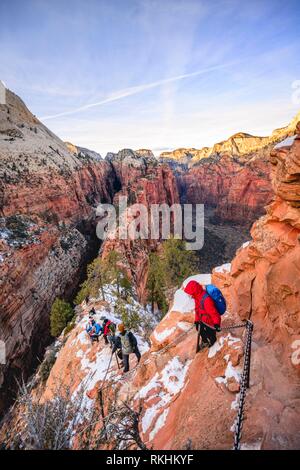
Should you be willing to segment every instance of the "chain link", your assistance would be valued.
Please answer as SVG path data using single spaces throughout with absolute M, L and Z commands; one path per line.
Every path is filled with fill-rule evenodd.
M 247 388 L 249 388 L 250 370 L 251 346 L 252 341 L 253 323 L 249 320 L 247 320 L 246 325 L 247 336 L 246 338 L 244 350 L 244 360 L 243 371 L 240 384 L 240 390 L 238 411 L 234 429 L 234 443 L 233 450 L 240 450 L 240 443 L 242 435 L 242 429 L 244 418 L 244 408 Z

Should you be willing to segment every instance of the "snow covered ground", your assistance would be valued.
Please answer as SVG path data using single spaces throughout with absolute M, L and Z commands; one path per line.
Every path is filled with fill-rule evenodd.
M 175 356 L 167 363 L 160 373 L 156 373 L 150 380 L 135 396 L 135 400 L 144 399 L 147 405 L 147 396 L 149 395 L 148 400 L 153 400 L 153 395 L 149 392 L 154 389 L 158 389 L 157 395 L 158 401 L 147 408 L 142 420 L 142 430 L 145 434 L 152 426 L 152 429 L 149 435 L 151 441 L 157 433 L 164 425 L 169 412 L 169 406 L 174 396 L 176 396 L 184 387 L 187 372 L 192 361 L 190 359 L 184 363 L 180 361 L 179 357 Z

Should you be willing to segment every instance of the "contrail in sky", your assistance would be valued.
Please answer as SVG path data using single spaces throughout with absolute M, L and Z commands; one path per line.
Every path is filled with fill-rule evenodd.
M 146 90 L 152 89 L 168 83 L 179 81 L 184 79 L 205 74 L 214 71 L 226 68 L 233 65 L 237 63 L 236 60 L 235 62 L 227 63 L 210 67 L 190 73 L 188 73 L 164 79 L 147 84 L 130 87 L 116 92 L 112 94 L 106 98 L 100 101 L 93 103 L 87 104 L 77 108 L 67 111 L 52 115 L 44 116 L 39 119 L 46 120 L 74 114 L 83 111 L 109 103 L 115 101 L 117 101 L 123 98 L 141 93 Z

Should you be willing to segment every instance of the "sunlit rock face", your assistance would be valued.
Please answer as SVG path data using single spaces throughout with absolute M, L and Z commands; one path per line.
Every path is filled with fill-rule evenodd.
M 249 417 L 245 423 L 245 431 L 257 438 L 261 435 L 263 448 L 298 448 L 300 443 L 299 412 L 299 356 L 300 320 L 300 246 L 299 242 L 300 232 L 300 124 L 296 128 L 296 135 L 291 139 L 284 140 L 274 148 L 270 155 L 270 162 L 272 166 L 272 184 L 275 195 L 273 201 L 267 208 L 267 214 L 254 224 L 251 231 L 252 239 L 237 251 L 229 273 L 213 272 L 214 282 L 226 291 L 232 312 L 240 319 L 250 318 L 254 323 L 254 341 L 252 365 L 252 387 L 249 393 Z
M 0 384 L 1 388 L 0 410 L 13 395 L 9 386 L 15 386 L 15 377 L 25 376 L 49 339 L 49 311 L 56 296 L 70 296 L 78 284 L 82 270 L 91 254 L 97 247 L 94 228 L 95 208 L 100 201 L 111 202 L 114 192 L 113 184 L 114 176 L 109 163 L 69 151 L 65 144 L 32 115 L 20 99 L 7 89 L 6 105 L 0 105 L 0 265 L 1 272 L 0 307 L 0 338 L 6 344 L 6 365 L 1 365 Z
M 215 208 L 214 214 L 217 221 L 251 225 L 256 219 L 265 213 L 265 206 L 271 202 L 274 193 L 271 183 L 271 165 L 269 159 L 269 155 L 274 145 L 294 135 L 297 123 L 300 118 L 300 112 L 287 126 L 276 130 L 268 137 L 257 137 L 241 132 L 234 135 L 227 140 L 202 149 L 177 149 L 172 152 L 164 152 L 159 160 L 167 162 L 174 171 L 177 177 L 181 201 L 185 203 L 202 203 Z

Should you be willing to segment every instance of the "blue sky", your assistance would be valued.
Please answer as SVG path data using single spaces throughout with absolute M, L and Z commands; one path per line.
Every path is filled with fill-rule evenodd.
M 285 124 L 299 111 L 300 104 L 292 100 L 292 83 L 300 78 L 300 1 L 252 0 L 242 2 L 234 0 L 21 0 L 0 0 L 0 79 L 23 99 L 29 107 L 46 125 L 63 139 L 99 151 L 103 156 L 108 151 L 117 151 L 122 148 L 150 148 L 157 152 L 180 147 L 200 147 L 212 144 L 240 131 L 264 135 Z

